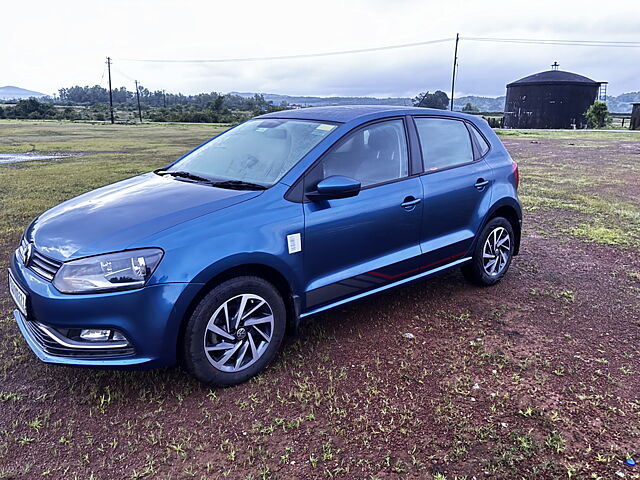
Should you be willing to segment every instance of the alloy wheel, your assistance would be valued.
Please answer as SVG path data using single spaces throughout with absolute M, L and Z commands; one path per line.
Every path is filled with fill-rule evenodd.
M 216 369 L 227 372 L 236 372 L 246 369 L 257 361 L 267 349 L 272 339 L 274 328 L 273 310 L 265 299 L 255 294 L 240 294 L 226 301 L 213 313 L 207 325 L 204 338 L 204 347 L 207 359 Z
M 483 247 L 483 268 L 486 274 L 492 276 L 496 276 L 502 273 L 507 266 L 511 253 L 511 239 L 507 230 L 503 227 L 497 227 L 489 233 Z

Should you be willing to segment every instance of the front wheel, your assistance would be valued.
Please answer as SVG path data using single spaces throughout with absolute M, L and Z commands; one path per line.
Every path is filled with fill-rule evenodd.
M 514 233 L 510 222 L 502 217 L 495 217 L 485 226 L 478 238 L 472 260 L 461 268 L 465 277 L 472 282 L 482 286 L 488 286 L 496 284 L 504 277 L 511 263 L 514 247 Z
M 254 376 L 266 367 L 275 356 L 283 340 L 286 323 L 286 310 L 282 297 L 273 285 L 261 278 L 245 276 L 232 279 L 220 284 L 209 292 L 198 305 L 187 323 L 183 341 L 184 363 L 188 371 L 204 383 L 222 386 L 234 385 L 245 381 Z

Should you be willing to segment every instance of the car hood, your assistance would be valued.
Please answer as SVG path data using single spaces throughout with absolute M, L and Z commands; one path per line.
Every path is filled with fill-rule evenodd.
M 261 191 L 247 191 L 217 188 L 207 185 L 188 182 L 165 176 L 148 173 L 109 185 L 89 192 L 64 202 L 43 213 L 31 224 L 26 233 L 27 240 L 34 242 L 36 249 L 45 255 L 60 261 L 126 249 L 149 236 L 176 225 L 230 206 L 260 195 Z M 159 245 L 143 245 L 150 248 Z

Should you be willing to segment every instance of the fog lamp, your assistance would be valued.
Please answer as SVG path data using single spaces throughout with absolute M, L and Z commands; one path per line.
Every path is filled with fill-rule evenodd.
M 80 339 L 87 341 L 101 341 L 99 342 L 109 341 L 111 336 L 112 331 L 103 329 L 83 329 L 80 333 Z M 119 340 L 124 340 L 124 338 L 118 331 L 117 335 L 122 338 L 116 339 Z M 113 340 L 116 340 L 115 335 L 114 336 Z

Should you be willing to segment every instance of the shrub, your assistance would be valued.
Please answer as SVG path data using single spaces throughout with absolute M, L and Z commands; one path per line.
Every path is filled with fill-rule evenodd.
M 604 101 L 596 100 L 588 109 L 585 114 L 589 128 L 602 128 L 606 126 L 611 124 L 612 120 L 609 113 L 607 105 Z

